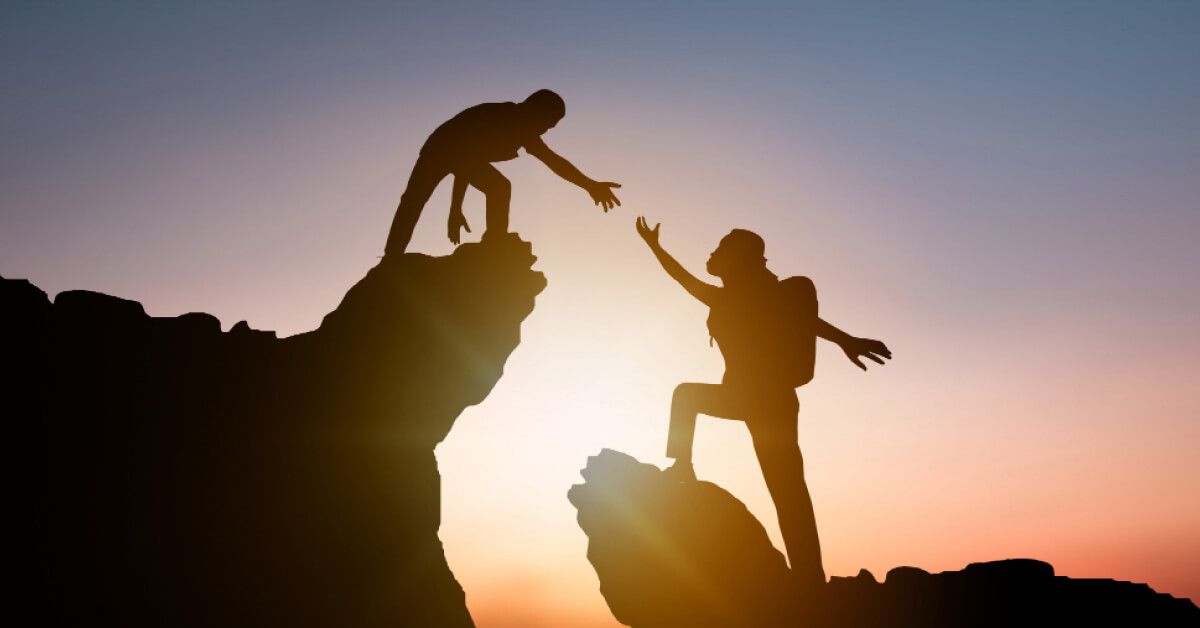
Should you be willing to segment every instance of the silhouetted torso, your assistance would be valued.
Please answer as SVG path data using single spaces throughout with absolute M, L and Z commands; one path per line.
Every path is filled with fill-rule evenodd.
M 520 115 L 519 106 L 512 102 L 480 104 L 464 110 L 436 128 L 426 141 L 421 150 L 423 156 L 447 158 L 457 162 L 467 161 L 484 162 L 506 161 L 516 158 L 520 148 L 541 140 L 526 118 Z

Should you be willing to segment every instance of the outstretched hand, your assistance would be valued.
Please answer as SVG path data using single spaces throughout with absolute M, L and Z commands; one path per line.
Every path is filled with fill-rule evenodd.
M 659 236 L 661 223 L 656 223 L 652 230 L 644 217 L 639 216 L 635 223 L 636 229 L 638 233 L 647 244 L 653 249 L 659 247 Z
M 851 338 L 840 346 L 850 361 L 863 370 L 868 370 L 861 358 L 865 357 L 881 365 L 884 364 L 884 358 L 891 360 L 892 354 L 883 342 L 877 340 L 862 338 Z
M 452 244 L 457 245 L 460 243 L 461 229 L 465 229 L 469 234 L 471 230 L 463 212 L 451 212 L 448 220 L 447 233 L 449 239 Z
M 601 206 L 606 213 L 615 206 L 620 206 L 620 202 L 612 191 L 612 188 L 620 188 L 621 184 L 613 182 L 592 182 L 586 189 L 589 194 L 596 205 Z

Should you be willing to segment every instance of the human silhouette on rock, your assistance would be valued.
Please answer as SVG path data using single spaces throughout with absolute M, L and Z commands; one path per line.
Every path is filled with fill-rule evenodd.
M 520 148 L 542 161 L 557 175 L 587 191 L 596 205 L 602 206 L 605 212 L 620 203 L 611 189 L 621 186 L 617 183 L 592 180 L 547 146 L 541 137 L 565 116 L 565 101 L 553 91 L 542 88 L 521 102 L 484 103 L 464 110 L 434 130 L 421 149 L 393 220 L 385 249 L 385 257 L 402 254 L 410 241 L 421 212 L 438 184 L 449 174 L 454 177 L 447 233 L 449 241 L 459 244 L 462 228 L 471 231 L 461 208 L 467 185 L 477 188 L 486 195 L 486 228 L 484 239 L 507 233 L 511 184 L 492 163 L 516 158 Z
M 683 383 L 676 387 L 672 399 L 667 456 L 676 460 L 668 472 L 682 480 L 694 480 L 692 449 L 697 414 L 744 421 L 749 429 L 759 464 L 776 509 L 791 568 L 799 586 L 809 589 L 825 582 L 814 510 L 804 478 L 802 458 L 797 437 L 798 403 L 795 388 L 812 380 L 817 336 L 837 343 L 853 363 L 866 371 L 862 356 L 881 364 L 892 355 L 881 341 L 853 337 L 819 318 L 815 285 L 805 276 L 781 280 L 767 269 L 762 238 L 749 230 L 735 229 L 723 238 L 707 262 L 707 271 L 721 280 L 722 286 L 710 285 L 691 274 L 659 244 L 660 225 L 651 228 L 641 216 L 635 226 L 667 273 L 693 296 L 711 308 L 707 325 L 725 360 L 726 370 L 721 384 Z

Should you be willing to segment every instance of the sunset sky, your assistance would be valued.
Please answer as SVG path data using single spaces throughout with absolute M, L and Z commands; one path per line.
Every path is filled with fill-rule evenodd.
M 852 333 L 883 339 L 895 360 L 863 374 L 830 345 L 820 347 L 816 380 L 800 390 L 800 440 L 829 576 L 912 564 L 934 572 L 1006 557 L 1039 557 L 1063 575 L 1143 581 L 1160 591 L 1200 600 L 1200 2 L 798 3 L 497 3 L 406 6 L 344 2 L 68 3 L 5 2 L 0 9 L 0 275 L 29 279 L 50 293 L 81 287 L 139 300 L 153 316 L 203 311 L 288 335 L 312 329 L 381 255 L 391 216 L 422 141 L 444 119 L 479 102 L 517 100 L 545 86 L 565 96 L 568 116 L 544 139 L 593 178 L 621 181 L 622 207 L 607 215 L 529 156 L 498 165 L 513 180 L 512 228 L 532 243 L 548 282 L 497 387 L 483 405 L 466 410 L 437 452 L 443 477 L 442 540 L 480 628 L 613 626 L 566 494 L 589 456 L 608 446 L 662 465 L 670 392 L 679 381 L 719 381 L 724 366 L 703 325 L 707 312 L 667 278 L 633 231 L 637 214 L 662 223 L 662 243 L 696 273 L 720 237 L 735 226 L 763 233 L 772 270 L 815 280 L 824 317 Z M 743 424 L 702 418 L 697 439 L 697 472 L 744 500 L 782 548 L 774 514 Z M 427 205 L 410 250 L 445 255 L 446 182 Z M 477 236 L 483 225 L 483 197 L 471 190 L 466 211 Z

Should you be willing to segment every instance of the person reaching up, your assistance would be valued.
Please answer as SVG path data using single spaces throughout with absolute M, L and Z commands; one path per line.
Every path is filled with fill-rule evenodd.
M 883 342 L 851 336 L 819 318 L 815 284 L 805 276 L 781 280 L 766 267 L 763 238 L 750 231 L 736 228 L 723 238 L 706 263 L 708 272 L 720 279 L 722 286 L 709 284 L 692 275 L 659 244 L 660 225 L 651 228 L 643 217 L 637 218 L 636 229 L 669 276 L 676 280 L 688 293 L 709 307 L 708 328 L 725 361 L 726 369 L 721 384 L 682 383 L 673 392 L 666 454 L 676 462 L 666 471 L 679 481 L 694 481 L 692 450 L 697 414 L 743 421 L 747 425 L 766 485 L 773 499 L 792 572 L 801 588 L 808 590 L 825 582 L 817 528 L 811 498 L 805 482 L 802 457 L 798 444 L 798 401 L 795 389 L 813 379 L 817 336 L 837 343 L 852 362 L 865 371 L 864 357 L 881 364 L 892 355 Z

